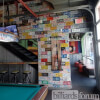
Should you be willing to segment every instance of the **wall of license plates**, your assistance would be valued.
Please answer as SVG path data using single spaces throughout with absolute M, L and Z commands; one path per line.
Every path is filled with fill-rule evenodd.
M 52 34 L 56 34 L 55 33 L 50 32 L 51 36 L 50 38 L 50 36 L 46 36 L 44 37 L 39 39 L 38 45 L 38 49 L 39 57 L 38 55 L 39 59 L 38 57 L 39 61 L 38 59 L 39 67 L 39 84 L 47 84 L 51 87 L 64 88 L 71 88 L 71 76 L 70 67 L 69 50 L 69 43 L 68 38 L 69 40 L 69 34 L 67 33 L 64 34 L 60 33 L 56 33 L 59 34 L 60 34 L 61 37 L 55 37 L 53 36 L 52 38 Z M 62 37 L 61 35 L 62 34 Z
M 44 30 L 46 31 L 38 40 L 38 54 L 39 72 L 39 84 L 48 84 L 49 87 L 64 88 L 70 88 L 72 87 L 71 82 L 71 72 L 70 67 L 69 50 L 69 34 L 71 31 L 71 25 L 75 24 L 74 23 L 73 19 L 67 17 L 69 16 L 65 15 L 51 17 L 50 15 L 48 16 L 41 16 L 39 22 L 40 23 L 45 23 L 40 25 L 41 28 L 41 25 L 44 25 Z M 39 32 L 38 34 L 40 34 Z
M 88 31 L 90 31 L 90 27 L 89 27 L 91 23 L 89 21 L 87 24 L 87 18 L 85 13 L 85 18 L 84 15 L 81 11 L 67 11 L 69 12 L 65 12 L 49 14 L 42 15 L 39 17 L 39 21 L 38 19 L 35 24 L 34 19 L 35 18 L 27 16 L 25 17 L 22 16 L 11 19 L 10 20 L 10 21 L 15 23 L 20 27 L 18 27 L 20 38 L 21 39 L 29 39 L 38 38 L 38 54 L 39 72 L 39 84 L 46 84 L 51 87 L 62 88 L 70 88 L 72 87 L 71 80 L 70 60 L 69 45 L 69 34 L 72 33 L 84 33 Z

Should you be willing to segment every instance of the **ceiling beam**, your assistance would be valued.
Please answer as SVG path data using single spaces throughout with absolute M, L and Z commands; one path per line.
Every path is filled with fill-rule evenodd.
M 15 1 L 18 1 L 16 0 L 7 1 L 9 0 L 5 1 L 5 5 L 12 4 L 14 4 Z M 3 6 L 3 4 L 4 3 L 0 2 L 0 6 Z M 28 0 L 23 0 L 25 2 Z M 31 1 L 33 0 L 29 0 L 27 1 Z
M 69 0 L 69 2 L 80 2 L 85 1 L 87 0 Z
M 18 0 L 30 13 L 37 18 L 39 16 L 31 10 L 26 3 L 23 2 L 23 0 Z

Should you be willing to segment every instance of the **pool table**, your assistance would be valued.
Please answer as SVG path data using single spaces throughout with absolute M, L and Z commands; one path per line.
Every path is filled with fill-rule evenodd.
M 0 84 L 0 100 L 45 100 L 45 98 L 47 94 L 48 90 L 48 86 L 40 85 L 35 85 L 21 84 Z

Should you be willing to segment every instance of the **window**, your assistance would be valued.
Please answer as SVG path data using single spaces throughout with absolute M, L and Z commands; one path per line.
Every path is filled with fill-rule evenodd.
M 100 1 L 99 1 L 95 9 L 96 17 L 96 22 L 97 34 L 97 44 L 98 42 L 97 46 L 98 44 L 98 49 L 99 55 L 100 57 Z
M 97 39 L 100 40 L 100 21 L 97 25 Z
M 99 57 L 100 55 L 100 43 L 99 41 L 98 45 Z
M 99 3 L 97 5 L 95 9 L 96 17 L 96 21 L 97 23 L 100 19 L 100 0 Z

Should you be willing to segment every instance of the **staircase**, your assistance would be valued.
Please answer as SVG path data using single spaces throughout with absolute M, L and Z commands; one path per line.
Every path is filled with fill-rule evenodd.
M 1 45 L 9 51 L 18 57 L 25 62 L 38 62 L 38 56 L 34 54 L 28 50 L 17 43 L 16 42 L 13 42 L 9 43 L 2 43 Z M 36 69 L 38 69 L 38 65 L 32 65 L 31 63 L 31 67 L 32 66 Z

